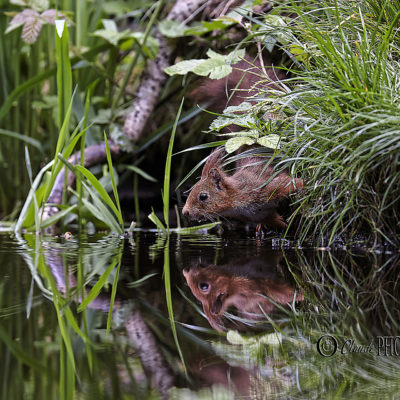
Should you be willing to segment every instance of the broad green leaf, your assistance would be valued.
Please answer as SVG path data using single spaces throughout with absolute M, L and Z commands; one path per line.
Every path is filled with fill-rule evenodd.
M 194 23 L 189 27 L 185 31 L 185 36 L 200 36 L 206 33 L 211 32 L 217 30 L 223 30 L 230 26 L 237 21 L 217 19 L 219 20 L 207 21 L 203 21 Z
M 228 75 L 232 72 L 232 66 L 225 64 L 224 60 L 216 59 L 208 59 L 193 69 L 194 73 L 201 76 L 209 76 L 210 79 L 221 79 Z
M 257 139 L 257 143 L 265 147 L 267 147 L 273 149 L 277 149 L 279 148 L 280 136 L 276 134 L 271 134 Z
M 180 22 L 172 20 L 163 20 L 158 24 L 158 28 L 161 33 L 165 36 L 171 38 L 175 38 L 185 36 L 186 29 L 187 31 L 189 27 L 181 22 Z
M 114 20 L 110 19 L 102 19 L 102 22 L 105 30 L 109 31 L 118 32 L 118 28 Z
M 235 116 L 234 112 L 235 113 L 238 112 L 249 111 L 253 106 L 250 102 L 244 101 L 243 102 L 236 106 L 229 106 L 222 112 L 224 113 L 222 114 Z
M 210 130 L 220 131 L 223 128 L 232 124 L 251 129 L 256 126 L 256 119 L 253 115 L 249 114 L 242 114 L 234 117 L 224 116 L 224 115 L 217 118 L 212 122 L 210 126 Z
M 215 52 L 210 49 L 207 53 L 208 59 L 202 59 L 186 60 L 169 67 L 164 70 L 168 75 L 184 75 L 191 72 L 201 76 L 208 76 L 212 79 L 220 79 L 228 75 L 232 70 L 230 65 L 236 63 L 245 56 L 245 49 L 236 50 L 226 55 L 222 55 Z
M 255 143 L 255 140 L 247 137 L 237 137 L 227 140 L 227 141 L 225 145 L 225 150 L 226 148 L 227 153 L 231 153 L 235 151 L 241 147 L 243 145 L 251 145 Z
M 200 65 L 202 63 L 207 60 L 201 59 L 195 59 L 191 60 L 187 60 L 179 62 L 172 66 L 168 67 L 163 71 L 169 75 L 185 75 L 189 72 L 192 72 L 196 66 Z
M 120 32 L 116 32 L 112 30 L 100 29 L 101 30 L 97 30 L 91 35 L 103 38 L 105 40 L 114 46 L 118 46 L 119 41 L 127 38 L 129 32 L 127 31 Z

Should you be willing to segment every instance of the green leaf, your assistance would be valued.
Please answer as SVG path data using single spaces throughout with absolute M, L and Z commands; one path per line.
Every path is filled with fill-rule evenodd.
M 164 72 L 171 76 L 174 75 L 185 75 L 189 72 L 193 71 L 195 67 L 207 60 L 203 59 L 191 59 L 193 60 L 188 60 L 182 61 L 172 66 L 168 67 L 164 70 Z
M 228 75 L 232 72 L 232 66 L 228 65 L 223 60 L 212 58 L 203 62 L 193 69 L 194 73 L 201 76 L 209 76 L 210 79 L 221 79 Z
M 72 77 L 71 64 L 69 56 L 69 40 L 67 24 L 67 20 L 55 20 L 56 34 L 55 33 L 56 48 L 57 74 L 58 115 L 59 115 L 58 121 L 60 129 L 67 114 L 72 95 Z
M 167 234 L 167 231 L 160 219 L 158 218 L 154 212 L 153 210 L 152 213 L 148 215 L 148 217 L 157 227 L 157 228 L 165 234 Z
M 123 226 L 123 222 L 122 217 L 114 203 L 108 194 L 100 183 L 94 175 L 87 169 L 79 165 L 78 164 L 75 168 L 83 175 L 85 176 L 100 196 L 103 201 L 111 208 L 115 215 L 118 219 L 121 225 Z
M 207 21 L 202 21 L 199 23 L 194 23 L 184 31 L 184 36 L 201 36 L 206 33 L 211 32 L 217 30 L 223 30 L 227 28 L 237 21 L 217 19 L 219 20 Z
M 125 165 L 124 168 L 127 169 L 128 169 L 139 175 L 145 179 L 151 182 L 157 182 L 157 179 L 156 179 L 148 174 L 140 168 L 136 166 L 132 165 Z
M 84 299 L 78 308 L 78 312 L 82 312 L 90 303 L 96 299 L 99 294 L 101 290 L 107 282 L 109 276 L 115 267 L 118 261 L 119 260 L 115 260 L 106 270 L 99 278 L 95 285 L 92 288 L 89 293 Z
M 187 31 L 189 27 L 181 22 L 172 20 L 163 20 L 158 24 L 158 28 L 161 33 L 165 36 L 169 38 L 175 38 L 185 36 L 186 29 Z
M 101 30 L 97 30 L 91 35 L 103 38 L 103 39 L 114 46 L 118 46 L 118 42 L 121 40 L 126 39 L 128 36 L 129 31 L 116 32 L 112 30 L 100 29 Z
M 244 101 L 243 102 L 236 106 L 228 106 L 223 112 L 223 114 L 228 115 L 236 116 L 235 113 L 237 112 L 250 111 L 253 106 L 250 102 Z
M 249 114 L 242 114 L 237 116 L 227 116 L 223 115 L 217 118 L 212 122 L 210 126 L 210 130 L 220 131 L 222 129 L 227 126 L 234 124 L 242 127 L 251 129 L 255 127 L 257 120 L 253 115 Z
M 113 170 L 111 155 L 107 138 L 106 134 L 104 132 L 104 138 L 106 150 L 108 164 L 109 168 L 109 172 L 111 180 L 114 197 L 117 205 L 118 211 L 116 215 L 121 225 L 122 230 L 124 230 L 124 224 L 123 220 L 122 215 L 119 198 L 114 173 L 114 168 Z
M 165 169 L 163 196 L 163 200 L 164 208 L 163 206 L 164 216 L 164 220 L 166 225 L 167 231 L 169 228 L 169 204 L 170 182 L 171 165 L 172 157 L 172 153 L 175 135 L 177 126 L 181 113 L 184 101 L 183 97 L 176 116 L 174 124 L 172 130 L 168 148 Z
M 228 75 L 232 72 L 232 68 L 230 65 L 236 63 L 245 56 L 245 50 L 243 49 L 236 50 L 226 55 L 222 55 L 215 52 L 210 49 L 207 53 L 208 59 L 202 59 L 186 60 L 169 67 L 164 70 L 168 75 L 186 75 L 189 71 L 201 76 L 208 76 L 212 79 L 220 79 Z
M 41 228 L 43 229 L 48 227 L 52 225 L 57 223 L 60 219 L 77 209 L 77 205 L 73 205 L 69 207 L 59 212 L 58 212 L 47 219 L 43 222 L 42 221 Z
M 257 143 L 265 147 L 267 147 L 273 149 L 278 149 L 279 147 L 280 140 L 280 136 L 276 134 L 269 134 L 271 135 L 264 136 L 260 138 L 257 139 Z
M 226 148 L 227 153 L 231 153 L 235 151 L 241 147 L 243 145 L 251 145 L 255 143 L 255 140 L 247 137 L 237 137 L 227 140 L 227 141 L 225 145 L 225 150 Z

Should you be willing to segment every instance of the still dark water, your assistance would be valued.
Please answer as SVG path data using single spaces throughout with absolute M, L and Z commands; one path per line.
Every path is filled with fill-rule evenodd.
M 320 249 L 301 249 L 289 242 L 225 232 L 223 236 L 207 234 L 162 236 L 154 232 L 141 231 L 125 238 L 109 235 L 72 237 L 69 241 L 62 237 L 0 235 L 0 399 L 278 399 L 400 399 L 400 292 L 399 255 L 395 250 L 374 252 L 362 248 Z

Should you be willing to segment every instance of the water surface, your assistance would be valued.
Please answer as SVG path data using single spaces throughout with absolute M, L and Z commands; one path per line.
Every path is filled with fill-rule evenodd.
M 192 399 L 275 398 L 279 399 L 340 398 L 400 398 L 400 313 L 399 300 L 400 286 L 398 255 L 395 251 L 374 252 L 359 248 L 323 249 L 299 249 L 294 243 L 244 234 L 224 232 L 223 236 L 208 234 L 163 236 L 153 232 L 139 231 L 123 238 L 112 235 L 73 236 L 70 240 L 60 237 L 0 234 L 0 358 L 0 397 L 6 399 L 155 399 L 159 398 Z

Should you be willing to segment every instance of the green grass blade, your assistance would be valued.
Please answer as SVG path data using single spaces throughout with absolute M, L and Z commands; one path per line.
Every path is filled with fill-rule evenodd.
M 96 299 L 99 294 L 101 290 L 107 282 L 109 276 L 114 269 L 118 262 L 118 260 L 115 260 L 106 270 L 99 278 L 95 285 L 92 288 L 88 294 L 79 306 L 78 308 L 78 312 L 82 312 L 85 308 L 86 309 L 89 304 Z
M 58 212 L 47 219 L 41 224 L 41 228 L 44 229 L 52 225 L 57 223 L 60 219 L 66 216 L 77 209 L 77 205 L 73 205 L 69 207 L 59 212 Z
M 119 273 L 121 265 L 122 255 L 123 245 L 120 246 L 120 251 L 118 257 L 118 265 L 116 269 L 114 280 L 113 282 L 111 296 L 110 301 L 110 305 L 107 320 L 106 335 L 107 339 L 111 328 L 112 316 L 113 309 L 115 301 L 117 290 L 119 278 Z
M 122 217 L 119 211 L 106 191 L 97 179 L 90 171 L 85 168 L 78 165 L 78 166 L 74 167 L 84 176 L 85 176 L 90 183 L 99 195 L 102 200 L 111 208 L 123 228 L 123 222 Z
M 118 211 L 116 215 L 121 225 L 122 230 L 124 230 L 124 224 L 123 220 L 122 215 L 119 198 L 116 184 L 113 167 L 112 162 L 111 155 L 107 138 L 106 134 L 104 132 L 104 138 L 106 150 L 107 158 L 112 186 L 114 196 Z
M 88 185 L 84 181 L 82 183 L 86 190 L 92 198 L 94 204 L 91 204 L 87 199 L 83 198 L 83 202 L 85 206 L 90 212 L 94 217 L 102 221 L 109 227 L 111 231 L 112 231 L 122 235 L 123 231 L 118 223 L 104 203 L 101 200 L 98 196 L 97 192 L 95 191 Z M 78 194 L 71 190 L 76 196 Z
M 6 346 L 9 351 L 21 362 L 39 373 L 42 373 L 46 371 L 46 366 L 42 364 L 34 358 L 30 357 L 25 350 L 20 347 L 15 340 L 13 340 L 5 330 L 0 323 L 0 339 Z
M 197 226 L 183 228 L 175 229 L 173 231 L 179 234 L 189 234 L 194 233 L 200 230 L 208 230 L 212 229 L 216 226 L 222 223 L 220 222 L 213 222 L 215 223 L 210 223 Z
M 4 129 L 0 129 L 0 135 L 9 137 L 26 142 L 26 143 L 31 145 L 35 147 L 43 153 L 43 148 L 41 143 L 37 140 L 33 138 L 23 135 L 19 133 Z
M 66 114 L 66 116 L 62 125 L 59 136 L 57 141 L 56 150 L 54 158 L 55 162 L 52 167 L 51 176 L 49 183 L 47 186 L 46 191 L 44 197 L 44 199 L 46 202 L 50 194 L 51 190 L 58 175 L 62 168 L 62 163 L 57 160 L 58 155 L 61 151 L 64 144 L 67 139 L 69 123 L 72 107 L 73 94 Z M 73 138 L 67 147 L 62 153 L 64 158 L 68 159 L 70 155 L 75 147 L 78 140 L 83 133 L 83 130 Z
M 156 215 L 153 210 L 152 212 L 148 217 L 157 227 L 157 228 L 165 234 L 169 233 L 168 232 L 165 227 L 161 221 Z
M 35 232 L 39 233 L 40 226 L 39 213 L 39 209 L 36 196 L 34 194 L 33 198 L 35 217 Z M 33 185 L 32 172 L 31 165 L 28 148 L 25 145 L 25 155 L 26 165 L 28 173 L 30 184 L 32 190 Z
M 66 20 L 55 20 L 55 35 L 56 51 L 57 73 L 57 84 L 58 106 L 58 117 L 59 127 L 62 126 L 67 114 L 72 94 L 72 76 L 71 65 L 69 55 L 69 38 Z M 57 154 L 59 152 L 59 148 L 56 153 Z
M 166 295 L 166 299 L 168 312 L 170 323 L 171 328 L 176 346 L 184 369 L 185 375 L 187 371 L 182 351 L 179 342 L 177 334 L 175 322 L 173 309 L 171 288 L 170 271 L 169 246 L 169 235 L 168 239 L 165 245 L 164 250 L 164 279 Z
M 123 165 L 124 169 L 127 169 L 132 171 L 138 175 L 151 182 L 157 182 L 157 179 L 148 174 L 140 168 L 136 166 L 132 165 Z
M 171 165 L 172 153 L 175 135 L 177 126 L 181 113 L 184 101 L 183 97 L 172 129 L 171 137 L 169 143 L 165 168 L 164 185 L 163 195 L 164 213 L 164 220 L 166 225 L 167 231 L 169 228 L 169 209 L 170 181 Z

